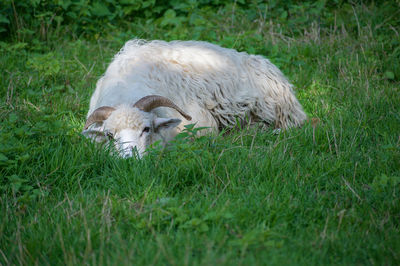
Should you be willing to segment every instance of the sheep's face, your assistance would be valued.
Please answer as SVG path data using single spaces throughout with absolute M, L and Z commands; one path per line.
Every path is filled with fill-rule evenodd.
M 97 141 L 102 142 L 112 142 L 115 146 L 121 156 L 125 158 L 135 156 L 141 158 L 144 154 L 148 146 L 159 140 L 164 144 L 175 136 L 177 132 L 176 127 L 180 124 L 181 120 L 172 118 L 160 118 L 151 113 L 142 111 L 137 108 L 128 106 L 121 106 L 113 111 L 103 123 L 98 123 L 82 133 L 89 135 Z

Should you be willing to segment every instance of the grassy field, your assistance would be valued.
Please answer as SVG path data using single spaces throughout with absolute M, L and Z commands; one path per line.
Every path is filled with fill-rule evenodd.
M 95 38 L 77 37 L 61 31 L 49 32 L 46 38 L 15 39 L 0 43 L 0 122 L 0 264 L 63 264 L 74 265 L 78 264 L 235 265 L 325 265 L 329 264 L 396 265 L 400 264 L 400 68 L 399 5 L 397 0 L 397 9 L 363 5 L 345 6 L 320 19 L 307 23 L 289 18 L 269 20 L 261 12 L 252 20 L 233 5 L 208 16 L 205 25 L 181 28 L 176 25 L 161 27 L 150 24 L 137 24 L 97 34 Z M 196 129 L 190 129 L 179 137 L 167 150 L 153 150 L 142 160 L 116 158 L 81 136 L 90 97 L 96 82 L 123 43 L 132 38 L 161 39 L 201 39 L 240 50 L 264 55 L 282 69 L 296 87 L 297 96 L 311 119 L 302 127 L 274 135 L 271 131 L 254 128 L 236 129 L 225 135 L 196 137 Z

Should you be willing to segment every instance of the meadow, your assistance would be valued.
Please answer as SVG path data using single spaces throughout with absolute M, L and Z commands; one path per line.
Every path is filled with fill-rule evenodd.
M 140 5 L 88 1 L 60 1 L 49 8 L 44 1 L 34 1 L 18 2 L 2 0 L 0 7 L 0 68 L 0 264 L 81 265 L 336 265 L 400 265 L 400 2 L 348 1 L 288 1 L 284 4 L 277 1 L 171 1 L 132 1 Z M 189 126 L 166 150 L 155 146 L 143 160 L 119 158 L 81 136 L 91 95 L 96 83 L 113 57 L 126 41 L 134 38 L 171 40 L 176 39 L 209 41 L 226 47 L 264 56 L 277 65 L 295 86 L 297 96 L 309 117 L 305 126 L 274 134 L 273 128 L 241 127 L 216 135 L 197 136 L 198 129 Z M 87 11 L 77 3 L 84 3 Z

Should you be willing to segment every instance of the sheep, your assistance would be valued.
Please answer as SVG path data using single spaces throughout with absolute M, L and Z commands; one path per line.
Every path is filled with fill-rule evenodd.
M 279 69 L 267 59 L 259 55 L 253 55 L 201 41 L 161 41 L 129 40 L 115 56 L 104 74 L 98 81 L 91 99 L 86 122 L 82 134 L 99 142 L 113 141 L 121 157 L 135 156 L 140 158 L 146 153 L 146 147 L 159 140 L 164 144 L 170 141 L 189 124 L 209 128 L 203 132 L 218 132 L 224 128 L 232 128 L 239 121 L 246 123 L 261 123 L 279 130 L 302 125 L 307 117 L 295 95 L 292 86 Z

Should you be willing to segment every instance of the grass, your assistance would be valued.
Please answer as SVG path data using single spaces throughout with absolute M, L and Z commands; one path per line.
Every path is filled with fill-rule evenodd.
M 16 42 L 2 43 L 0 59 L 1 78 L 0 129 L 0 264 L 169 264 L 173 265 L 222 264 L 226 265 L 291 264 L 301 265 L 324 264 L 400 264 L 400 111 L 398 29 L 391 13 L 374 6 L 354 5 L 347 22 L 330 27 L 323 27 L 325 20 L 305 26 L 289 19 L 285 25 L 270 22 L 258 23 L 230 10 L 220 11 L 229 13 L 227 21 L 219 14 L 210 17 L 210 24 L 222 25 L 209 40 L 223 45 L 264 55 L 276 63 L 297 87 L 297 96 L 311 119 L 303 127 L 274 135 L 271 130 L 248 128 L 217 136 L 192 137 L 197 131 L 191 128 L 164 151 L 156 149 L 141 161 L 118 159 L 80 136 L 94 84 L 123 43 L 134 36 L 125 33 L 106 34 L 97 40 L 77 39 L 56 35 L 48 41 Z M 171 39 L 171 32 L 160 27 L 146 31 L 140 28 L 135 36 L 151 39 Z M 284 26 L 292 25 L 301 27 L 302 32 L 296 33 Z M 198 36 L 198 32 L 191 33 L 188 28 L 187 39 Z

